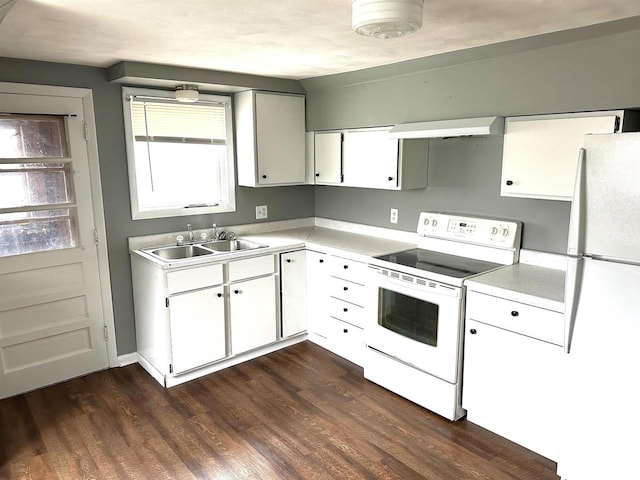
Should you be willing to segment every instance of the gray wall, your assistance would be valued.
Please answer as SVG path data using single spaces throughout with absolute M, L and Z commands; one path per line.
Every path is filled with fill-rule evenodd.
M 105 212 L 107 236 L 118 355 L 136 351 L 135 329 L 130 266 L 126 237 L 184 230 L 186 223 L 192 223 L 194 228 L 205 228 L 211 225 L 214 221 L 220 225 L 236 225 L 255 222 L 255 205 L 267 204 L 269 208 L 269 221 L 314 216 L 314 188 L 305 186 L 255 189 L 238 187 L 236 191 L 237 212 L 232 213 L 147 220 L 131 221 L 127 167 L 120 85 L 108 82 L 105 69 L 42 62 L 0 58 L 0 81 L 91 88 L 93 92 L 96 120 L 98 146 Z M 282 82 L 274 78 L 272 85 L 276 91 Z M 213 71 L 211 83 L 219 83 Z
M 301 81 L 307 90 L 308 130 L 385 125 L 407 122 L 495 115 L 507 116 L 640 107 L 640 29 L 600 38 L 516 53 L 457 65 L 410 71 L 410 65 L 420 66 L 420 62 Z M 565 252 L 570 204 L 566 202 L 505 198 L 499 196 L 502 147 L 502 138 L 430 140 L 428 183 L 427 189 L 402 192 L 392 192 L 334 187 L 316 187 L 316 216 L 389 227 L 389 207 L 399 208 L 399 230 L 414 230 L 418 212 L 424 210 L 443 210 L 518 219 L 524 223 L 523 246 L 530 249 L 560 253 Z M 402 71 L 389 77 L 389 71 Z
M 123 354 L 135 351 L 135 332 L 127 237 L 182 230 L 188 221 L 196 228 L 203 228 L 215 221 L 220 225 L 253 223 L 255 204 L 268 204 L 270 220 L 291 219 L 312 215 L 388 227 L 389 207 L 399 208 L 400 214 L 399 229 L 413 231 L 418 212 L 422 210 L 445 210 L 513 218 L 525 222 L 523 245 L 527 248 L 561 253 L 565 246 L 569 203 L 498 197 L 502 143 L 501 138 L 431 140 L 428 185 L 426 189 L 403 192 L 391 192 L 339 187 L 292 187 L 259 189 L 237 188 L 238 211 L 232 214 L 131 221 L 122 111 L 119 84 L 109 83 L 105 69 L 0 58 L 0 81 L 82 87 L 93 89 L 104 200 L 118 353 Z M 505 55 L 457 65 L 426 69 L 421 61 L 347 74 L 302 81 L 307 91 L 307 128 L 311 130 L 380 125 L 435 119 L 460 118 L 490 115 L 513 115 L 639 107 L 640 103 L 640 29 L 600 38 Z M 220 84 L 220 76 L 212 72 L 181 70 L 167 70 L 167 79 L 185 72 L 185 82 L 196 77 L 198 82 Z M 261 88 L 269 88 L 269 79 L 261 78 Z M 273 79 L 273 88 L 277 90 L 283 81 Z M 501 52 L 514 50 L 502 47 Z

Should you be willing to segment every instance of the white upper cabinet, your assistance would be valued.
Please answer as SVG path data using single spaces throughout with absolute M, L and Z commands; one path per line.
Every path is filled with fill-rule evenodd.
M 394 189 L 398 187 L 399 140 L 389 138 L 388 129 L 374 130 L 360 130 L 346 131 L 344 135 L 343 148 L 344 155 L 343 159 L 344 181 L 345 186 L 358 186 L 372 188 Z
M 238 170 L 238 185 L 255 187 L 300 184 L 304 184 L 306 180 L 305 113 L 305 98 L 301 95 L 265 92 L 250 90 L 235 94 L 236 135 Z
M 340 184 L 342 180 L 342 132 L 316 132 L 314 140 L 314 179 L 313 183 L 329 185 Z
M 505 124 L 504 146 L 502 166 L 501 195 L 505 196 L 572 201 L 575 179 L 579 151 L 583 147 L 585 134 L 609 133 L 637 130 L 637 112 L 612 111 L 586 113 L 516 117 L 507 118 Z
M 314 148 L 314 178 L 310 179 L 310 183 L 354 187 L 397 190 L 425 188 L 427 183 L 428 139 L 399 140 L 389 137 L 390 126 L 382 128 L 367 128 L 336 131 L 316 132 L 313 138 Z

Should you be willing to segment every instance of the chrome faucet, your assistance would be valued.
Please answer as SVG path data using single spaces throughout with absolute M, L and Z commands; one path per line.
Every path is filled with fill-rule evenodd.
M 215 241 L 219 240 L 219 236 L 217 224 L 215 223 L 214 222 L 212 226 L 213 228 L 213 240 Z
M 194 236 L 191 224 L 187 224 L 187 228 L 189 236 L 189 242 L 192 243 L 194 242 Z

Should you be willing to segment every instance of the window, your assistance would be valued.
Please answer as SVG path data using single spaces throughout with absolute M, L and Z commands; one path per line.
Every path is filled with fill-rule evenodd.
M 199 101 L 194 103 L 179 103 L 174 98 L 174 92 L 168 91 L 128 88 L 124 87 L 123 99 L 130 183 L 132 218 L 139 219 L 235 211 L 235 186 L 231 101 L 229 96 L 200 95 Z
M 68 151 L 64 116 L 32 115 L 8 115 L 0 115 L 0 256 L 4 256 L 77 247 L 77 219 L 71 162 Z

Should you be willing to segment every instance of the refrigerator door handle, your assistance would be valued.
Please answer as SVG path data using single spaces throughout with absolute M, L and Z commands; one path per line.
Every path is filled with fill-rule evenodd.
M 585 190 L 586 176 L 585 172 L 586 150 L 582 147 L 579 152 L 573 199 L 571 206 L 570 214 L 568 238 L 567 255 L 581 256 L 584 252 L 584 245 L 585 201 Z
M 564 329 L 564 353 L 569 355 L 570 351 L 576 317 L 576 311 L 579 299 L 582 281 L 582 276 L 584 261 L 583 257 L 568 257 L 565 278 L 565 300 Z

